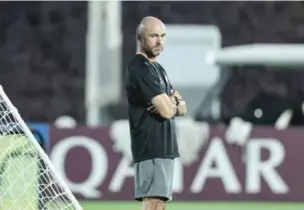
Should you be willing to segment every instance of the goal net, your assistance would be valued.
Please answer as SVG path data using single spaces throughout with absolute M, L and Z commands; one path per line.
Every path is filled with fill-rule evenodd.
M 80 210 L 82 209 L 72 193 L 57 173 L 45 152 L 44 152 L 14 106 L 6 95 L 1 85 L 0 88 L 0 210 Z

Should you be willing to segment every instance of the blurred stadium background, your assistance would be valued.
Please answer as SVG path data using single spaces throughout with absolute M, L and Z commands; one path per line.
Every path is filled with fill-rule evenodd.
M 175 201 L 169 204 L 169 210 L 213 209 L 218 210 L 242 209 L 279 210 L 304 209 L 303 159 L 304 85 L 304 2 L 224 2 L 212 1 L 190 2 L 106 1 L 84 2 L 37 2 L 0 2 L 0 82 L 25 121 L 39 132 L 43 140 L 39 139 L 56 167 L 84 208 L 89 210 L 102 209 L 140 209 L 140 204 L 132 202 L 133 188 L 131 163 L 130 159 L 126 100 L 123 87 L 124 68 L 135 52 L 135 32 L 137 24 L 145 16 L 155 16 L 164 21 L 168 29 L 167 43 L 159 61 L 167 70 L 172 83 L 181 92 L 188 104 L 189 115 L 178 120 L 178 138 L 181 145 L 182 160 L 177 163 L 174 185 Z M 29 173 L 28 177 L 24 176 L 24 183 L 33 176 Z M 0 144 L 0 151 L 5 150 L 5 144 Z

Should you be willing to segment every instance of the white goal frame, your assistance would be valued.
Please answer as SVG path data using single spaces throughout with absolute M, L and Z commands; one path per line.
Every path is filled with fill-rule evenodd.
M 53 175 L 53 177 L 62 188 L 65 192 L 68 199 L 69 198 L 71 202 L 74 206 L 76 210 L 83 210 L 79 203 L 71 191 L 58 173 L 50 160 L 48 156 L 45 152 L 41 147 L 32 133 L 22 118 L 18 111 L 18 110 L 12 103 L 6 94 L 1 84 L 0 87 L 0 95 L 11 111 L 12 114 L 18 122 L 23 130 L 25 134 L 34 145 L 37 150 L 38 154 L 42 157 L 41 158 L 46 164 L 49 168 Z

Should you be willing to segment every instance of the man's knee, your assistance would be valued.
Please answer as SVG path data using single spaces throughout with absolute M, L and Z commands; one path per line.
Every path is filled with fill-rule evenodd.
M 143 201 L 143 210 L 162 210 L 166 209 L 166 201 L 164 199 L 158 198 L 144 198 Z

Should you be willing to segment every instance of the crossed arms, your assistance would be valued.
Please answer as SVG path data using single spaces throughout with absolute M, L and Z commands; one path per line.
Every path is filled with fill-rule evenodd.
M 182 116 L 186 115 L 187 109 L 186 103 L 178 91 L 174 90 L 172 94 L 169 97 L 168 95 L 164 93 L 156 96 L 151 99 L 151 106 L 149 106 L 147 110 L 151 112 L 160 114 L 163 118 L 170 119 L 174 117 L 175 116 Z
M 154 70 L 147 67 L 142 69 L 137 69 L 136 73 L 134 76 L 136 83 L 137 88 L 138 86 L 138 91 L 140 91 L 147 102 L 147 106 L 148 106 L 147 111 L 158 114 L 162 117 L 166 119 L 170 119 L 176 116 L 181 116 L 185 115 L 187 111 L 187 107 L 185 102 L 179 92 L 173 89 L 169 96 L 166 92 L 164 85 L 162 85 L 161 79 Z

